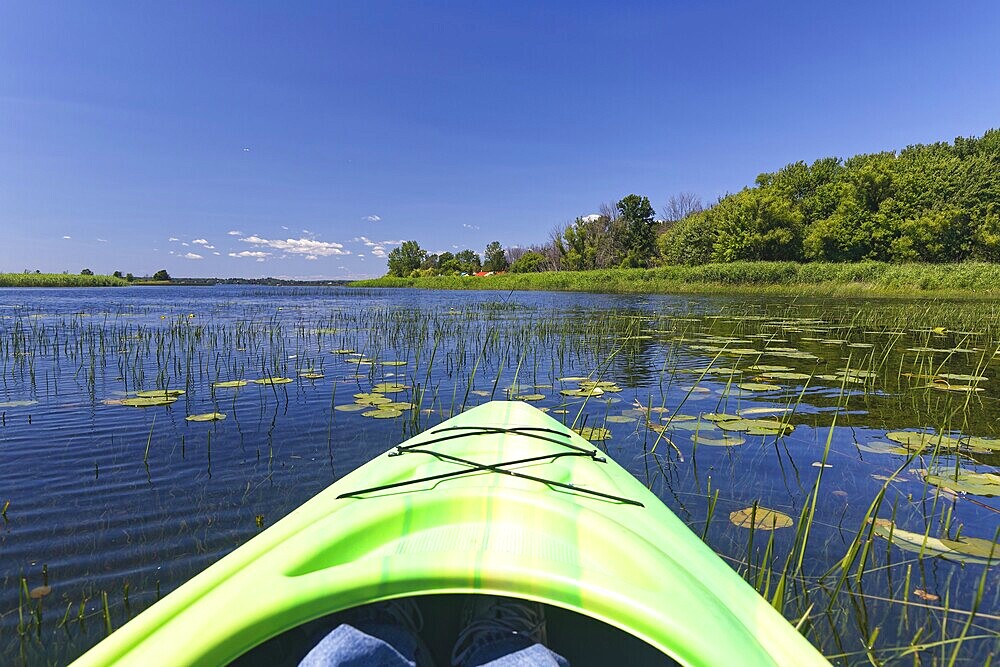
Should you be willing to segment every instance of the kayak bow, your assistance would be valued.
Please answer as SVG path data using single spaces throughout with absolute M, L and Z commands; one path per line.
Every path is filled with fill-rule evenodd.
M 343 478 L 137 616 L 81 657 L 75 665 L 149 664 L 165 658 L 173 665 L 225 664 L 272 637 L 333 612 L 392 598 L 446 594 L 496 594 L 532 600 L 598 620 L 637 638 L 684 665 L 829 665 L 819 652 L 634 477 L 570 429 L 525 403 L 496 401 L 469 410 L 393 448 Z

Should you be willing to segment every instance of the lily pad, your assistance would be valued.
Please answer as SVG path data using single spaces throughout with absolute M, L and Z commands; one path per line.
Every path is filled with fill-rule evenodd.
M 580 389 L 564 389 L 560 391 L 560 394 L 567 396 L 580 397 L 594 397 L 604 395 L 604 390 L 599 388 L 589 389 Z
M 136 393 L 136 396 L 140 398 L 177 397 L 184 394 L 185 390 L 169 389 L 159 389 L 155 390 L 150 390 L 140 391 Z
M 879 454 L 906 454 L 911 453 L 904 447 L 900 447 L 891 443 L 873 441 L 864 444 L 860 443 L 856 445 L 858 449 L 864 452 Z
M 741 383 L 737 385 L 741 390 L 756 392 L 764 392 L 779 391 L 783 388 L 779 385 L 763 383 L 747 382 L 749 383 Z
M 321 379 L 325 377 L 324 374 L 315 372 L 304 372 L 299 374 L 299 376 L 305 379 L 309 379 L 313 380 L 317 379 Z
M 956 474 L 954 470 L 931 471 L 921 470 L 920 472 L 926 482 L 935 486 L 955 492 L 966 493 L 982 496 L 995 496 L 1000 495 L 1000 475 L 989 473 L 978 473 L 961 470 Z
M 363 412 L 362 416 L 379 419 L 389 419 L 398 417 L 402 415 L 402 411 L 397 410 L 385 409 L 381 409 L 372 410 L 367 412 Z
M 203 422 L 218 421 L 226 419 L 226 415 L 222 413 L 213 412 L 211 413 L 205 413 L 188 415 L 185 419 L 186 421 L 199 422 Z
M 397 402 L 396 401 L 388 403 L 378 405 L 379 409 L 388 410 L 396 410 L 403 411 L 411 409 L 415 407 L 413 403 L 407 402 Z
M 148 407 L 165 406 L 175 403 L 178 398 L 167 396 L 162 396 L 158 397 L 134 397 L 122 399 L 120 404 L 131 407 L 139 407 L 144 408 Z
M 354 354 L 356 351 L 352 349 L 348 349 L 344 348 L 344 349 L 331 350 L 331 354 L 336 354 L 343 355 Z
M 293 379 L 289 378 L 281 377 L 272 377 L 268 378 L 262 378 L 253 380 L 253 382 L 258 384 L 265 385 L 276 385 L 285 384 L 293 382 Z
M 766 372 L 761 374 L 765 378 L 777 380 L 806 380 L 810 378 L 810 374 L 798 372 Z
M 754 528 L 760 530 L 775 530 L 792 526 L 794 522 L 791 517 L 786 514 L 760 506 L 755 508 L 749 507 L 730 513 L 729 518 L 734 525 L 745 528 Z
M 719 422 L 739 420 L 742 418 L 739 415 L 723 413 L 706 413 L 701 415 L 702 419 L 713 422 Z
M 997 564 L 997 559 L 984 558 L 952 547 L 961 541 L 951 540 L 947 541 L 918 533 L 906 531 L 898 528 L 890 520 L 878 518 L 874 520 L 873 533 L 892 542 L 896 546 L 905 551 L 931 557 L 941 557 L 952 561 L 977 564 Z M 971 550 L 981 550 L 982 546 L 978 544 L 968 545 Z
M 956 448 L 961 444 L 959 439 L 937 434 L 925 432 L 900 431 L 886 433 L 886 438 L 905 446 L 911 451 L 929 449 L 939 447 L 947 449 Z
M 393 401 L 389 398 L 379 394 L 356 394 L 355 397 L 356 401 L 355 402 L 360 405 L 377 406 L 387 404 Z
M 609 415 L 605 421 L 609 423 L 633 423 L 637 421 L 637 418 L 623 414 L 621 415 Z
M 239 388 L 244 386 L 248 384 L 248 381 L 240 379 L 241 380 L 235 380 L 213 383 L 213 388 Z
M 724 434 L 719 438 L 713 438 L 709 437 L 703 432 L 699 432 L 691 435 L 691 441 L 699 445 L 723 447 L 729 447 L 742 445 L 746 442 L 745 438 L 739 436 L 735 436 Z
M 978 436 L 973 436 L 960 439 L 962 446 L 974 453 L 988 453 L 1000 451 L 1000 438 L 994 438 Z
M 396 360 L 390 360 L 386 361 L 379 362 L 384 366 L 402 366 L 407 365 L 408 361 Z
M 343 412 L 351 412 L 367 410 L 371 408 L 371 406 L 367 404 L 352 403 L 348 404 L 339 405 L 335 406 L 335 410 Z
M 957 540 L 946 539 L 942 538 L 941 543 L 955 551 L 966 555 L 984 558 L 993 563 L 1000 561 L 1000 544 L 991 541 L 986 539 L 965 537 L 964 536 Z
M 988 381 L 989 378 L 982 376 L 966 374 L 961 374 L 943 373 L 936 376 L 940 378 L 951 381 L 975 383 Z
M 387 382 L 377 384 L 372 387 L 372 391 L 380 394 L 391 393 L 398 393 L 410 389 L 410 386 L 400 383 Z
M 521 394 L 514 397 L 515 400 L 525 401 L 530 402 L 543 400 L 546 396 L 543 394 Z
M 582 427 L 584 428 L 572 429 L 586 439 L 592 441 L 603 441 L 611 438 L 611 432 L 607 428 L 597 427 Z
M 734 431 L 747 433 L 749 435 L 773 435 L 786 434 L 792 431 L 794 427 L 790 424 L 778 420 L 760 419 L 746 419 L 743 418 L 735 420 L 727 420 L 718 423 L 719 428 L 728 431 Z

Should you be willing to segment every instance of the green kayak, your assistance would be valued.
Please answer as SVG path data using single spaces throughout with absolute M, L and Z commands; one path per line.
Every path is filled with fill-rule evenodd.
M 586 664 L 777 665 L 829 665 L 820 653 L 634 477 L 570 429 L 526 403 L 494 401 L 461 414 L 393 448 L 330 486 L 287 516 L 162 599 L 82 656 L 75 665 L 221 665 L 259 655 L 265 664 L 267 647 L 295 634 L 295 629 L 339 611 L 391 598 L 414 597 L 427 602 L 424 616 L 446 646 L 450 615 L 465 595 L 486 593 L 543 602 L 549 625 L 549 645 L 577 666 Z

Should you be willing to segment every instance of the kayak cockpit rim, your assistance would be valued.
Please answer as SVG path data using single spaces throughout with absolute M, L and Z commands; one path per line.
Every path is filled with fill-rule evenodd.
M 564 457 L 587 457 L 597 463 L 605 463 L 607 460 L 598 449 L 581 447 L 572 443 L 571 434 L 550 428 L 525 426 L 511 427 L 469 426 L 450 426 L 428 432 L 439 437 L 412 444 L 395 446 L 387 455 L 391 457 L 411 453 L 427 454 L 464 467 L 453 471 L 350 491 L 338 495 L 337 499 L 355 498 L 373 493 L 480 472 L 490 472 L 507 475 L 541 483 L 556 488 L 566 489 L 620 503 L 643 507 L 642 503 L 636 500 L 538 476 L 526 474 L 509 468 Z M 508 434 L 530 437 L 564 447 L 568 451 L 556 451 L 518 459 L 493 463 L 481 463 L 433 449 L 424 449 L 424 447 L 470 436 Z M 554 434 L 565 437 L 570 441 L 557 440 L 544 434 Z M 445 436 L 440 433 L 459 431 Z

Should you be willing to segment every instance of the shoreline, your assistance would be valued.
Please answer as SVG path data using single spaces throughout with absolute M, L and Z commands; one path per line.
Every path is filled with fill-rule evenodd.
M 865 262 L 852 264 L 773 262 L 736 262 L 725 264 L 708 264 L 694 267 L 678 266 L 647 269 L 606 269 L 586 271 L 562 271 L 476 276 L 387 277 L 351 282 L 348 286 L 368 288 L 412 288 L 458 290 L 533 291 L 556 291 L 616 294 L 711 294 L 824 297 L 918 298 L 933 299 L 981 299 L 1000 298 L 1000 264 L 973 262 L 954 264 L 891 264 L 879 262 Z

